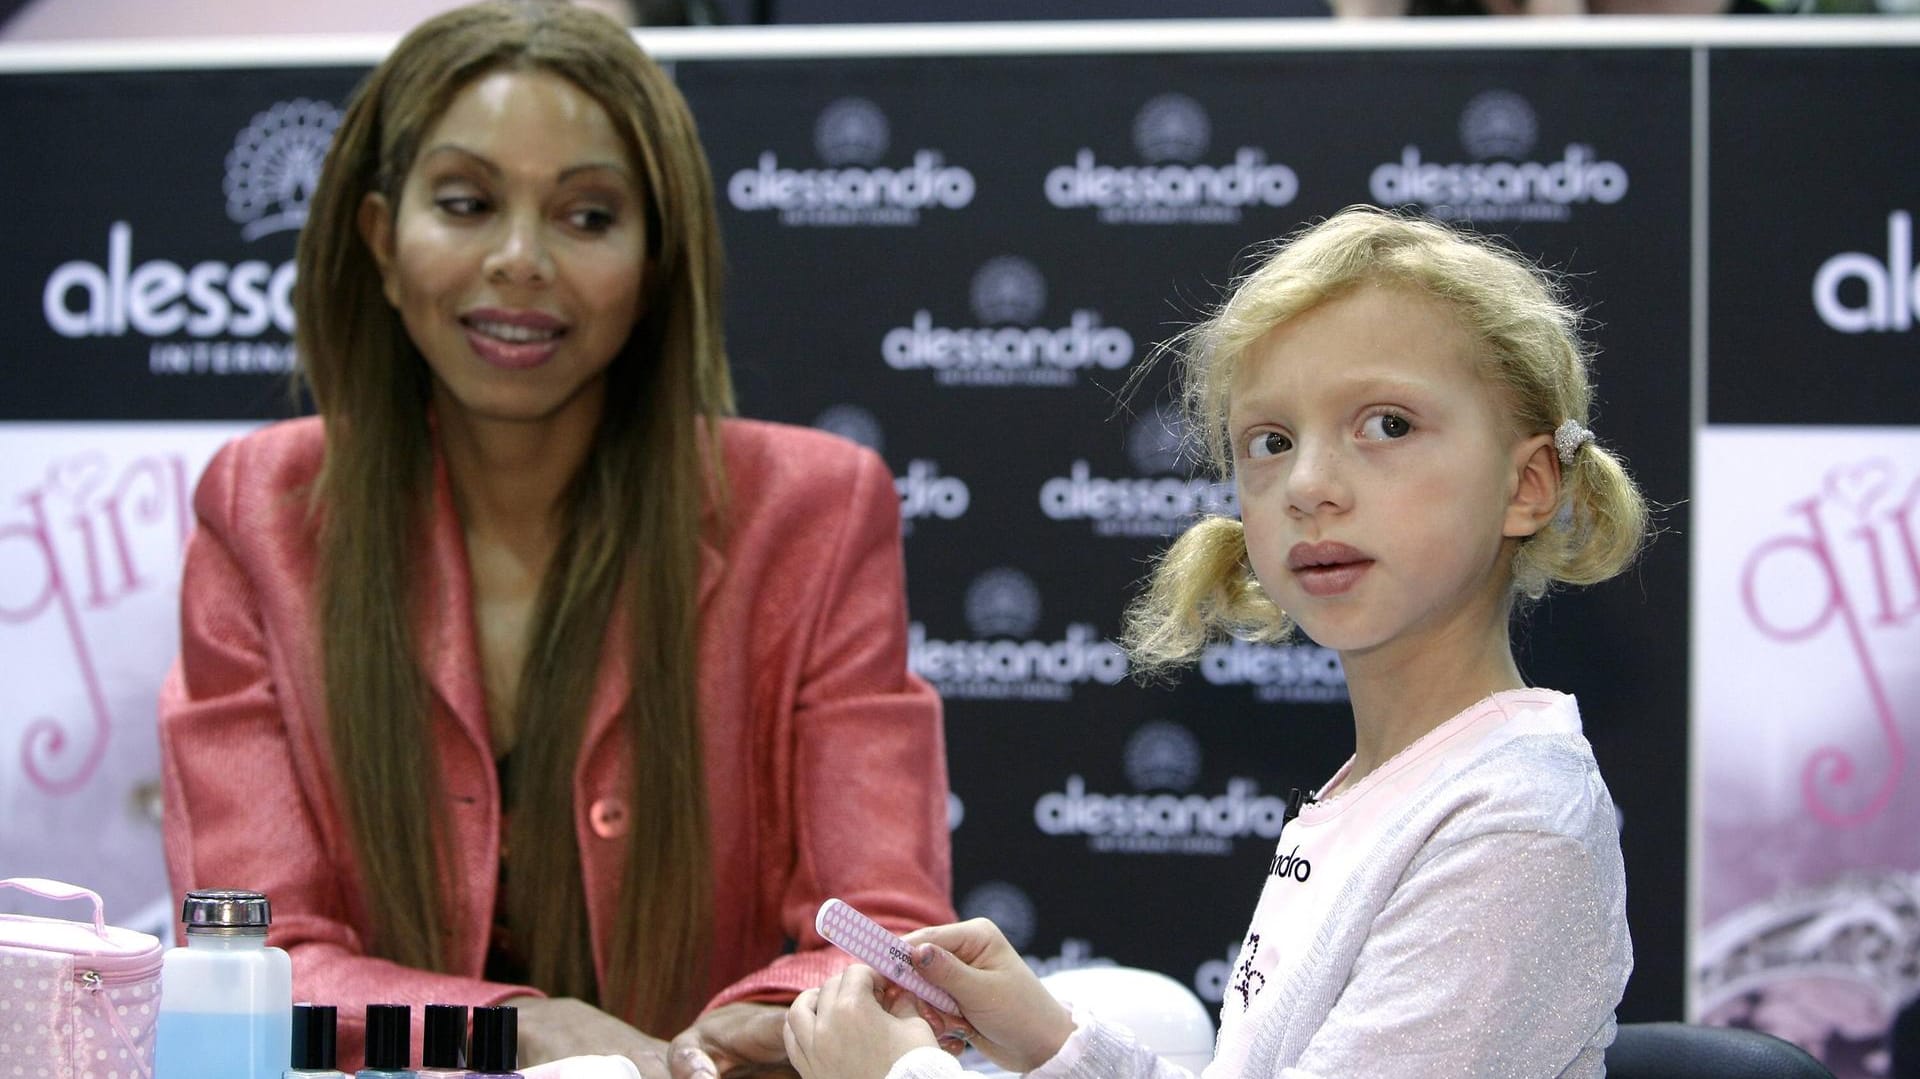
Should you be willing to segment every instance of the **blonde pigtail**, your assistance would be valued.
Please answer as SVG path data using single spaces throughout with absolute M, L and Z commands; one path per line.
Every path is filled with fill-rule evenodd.
M 1553 567 L 1553 577 L 1571 584 L 1588 585 L 1612 578 L 1633 562 L 1642 547 L 1647 530 L 1649 512 L 1646 500 L 1617 456 L 1596 443 L 1589 443 L 1577 455 L 1570 484 L 1574 535 L 1561 561 Z
M 1230 517 L 1206 517 L 1194 524 L 1157 560 L 1145 592 L 1128 608 L 1122 642 L 1134 661 L 1136 673 L 1149 678 L 1195 658 L 1209 642 L 1224 633 L 1267 642 L 1284 639 L 1292 630 L 1291 620 L 1267 597 L 1250 570 L 1242 523 Z

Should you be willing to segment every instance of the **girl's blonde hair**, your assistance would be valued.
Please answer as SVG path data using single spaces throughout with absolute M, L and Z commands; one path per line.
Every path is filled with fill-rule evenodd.
M 1553 433 L 1566 420 L 1589 424 L 1591 355 L 1580 338 L 1581 317 L 1558 282 L 1513 252 L 1484 238 L 1412 215 L 1356 205 L 1273 244 L 1214 314 L 1162 348 L 1179 356 L 1186 427 L 1221 480 L 1232 480 L 1234 451 L 1227 422 L 1231 388 L 1242 360 L 1258 340 L 1275 328 L 1368 282 L 1417 289 L 1451 305 L 1459 324 L 1477 341 L 1480 370 L 1508 407 L 1514 438 Z M 1218 516 L 1201 519 L 1175 542 L 1155 566 L 1148 588 L 1127 612 L 1125 639 L 1139 670 L 1149 672 L 1186 661 L 1219 633 L 1269 642 L 1286 638 L 1293 622 L 1268 596 L 1251 573 L 1241 521 Z M 1512 562 L 1512 587 L 1517 594 L 1537 600 L 1553 582 L 1590 585 L 1617 575 L 1631 563 L 1644 540 L 1647 503 L 1619 459 L 1596 442 L 1588 442 L 1563 466 L 1560 509 L 1548 527 L 1521 542 Z

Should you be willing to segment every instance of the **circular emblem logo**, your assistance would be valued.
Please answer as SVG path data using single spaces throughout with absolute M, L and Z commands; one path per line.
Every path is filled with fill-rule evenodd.
M 849 97 L 834 101 L 821 112 L 815 124 L 815 145 L 821 159 L 829 165 L 872 165 L 881 159 L 889 146 L 889 125 L 885 114 L 872 102 L 862 98 Z
M 982 322 L 990 324 L 1032 324 L 1044 310 L 1046 302 L 1046 281 L 1036 267 L 1024 258 L 1009 255 L 991 258 L 976 271 L 970 287 L 970 300 L 973 311 Z
M 303 227 L 329 144 L 342 114 L 329 102 L 297 99 L 278 103 L 258 114 L 239 132 L 227 156 L 224 188 L 229 218 L 242 225 L 242 237 L 250 241 L 275 232 Z
M 1126 449 L 1130 460 L 1142 475 L 1159 475 L 1177 473 L 1188 460 L 1185 423 L 1179 409 L 1168 403 L 1163 402 L 1136 419 L 1127 436 Z
M 1463 111 L 1459 123 L 1461 142 L 1466 151 L 1478 159 L 1495 158 L 1521 158 L 1533 149 L 1537 138 L 1537 122 L 1534 110 L 1522 96 L 1508 91 L 1493 90 L 1484 92 L 1471 99 Z
M 962 919 L 984 917 L 994 922 L 1017 951 L 1024 951 L 1032 941 L 1037 925 L 1037 912 L 1031 899 L 1021 888 L 1006 882 L 988 882 L 975 887 L 958 903 L 958 913 Z
M 855 405 L 840 404 L 828 407 L 813 420 L 812 426 L 848 439 L 878 453 L 884 453 L 884 436 L 878 420 L 869 410 Z
M 1024 637 L 1035 629 L 1039 621 L 1041 604 L 1039 591 L 1029 576 L 1019 570 L 1003 567 L 982 572 L 968 588 L 964 600 L 966 620 L 975 634 L 982 637 Z
M 1153 721 L 1142 725 L 1129 738 L 1124 751 L 1124 769 L 1137 790 L 1188 790 L 1200 776 L 1201 754 L 1197 738 L 1184 727 L 1165 721 Z
M 1177 93 L 1168 93 L 1151 98 L 1136 114 L 1133 130 L 1135 146 L 1143 159 L 1154 162 L 1198 160 L 1207 150 L 1211 137 L 1211 126 L 1206 111 L 1190 97 Z

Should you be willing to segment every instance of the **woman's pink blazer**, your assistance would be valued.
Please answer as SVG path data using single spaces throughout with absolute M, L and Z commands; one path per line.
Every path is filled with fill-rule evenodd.
M 891 475 L 872 452 L 810 429 L 728 419 L 723 427 L 732 526 L 701 552 L 699 669 L 716 893 L 710 1006 L 745 999 L 787 999 L 845 963 L 812 929 L 817 904 L 837 895 L 898 930 L 952 919 L 946 773 L 939 698 L 908 670 L 905 598 L 897 497 Z M 271 425 L 221 449 L 194 496 L 198 522 L 184 568 L 181 657 L 166 682 L 160 706 L 167 861 L 176 898 L 191 888 L 243 888 L 266 892 L 273 907 L 271 942 L 292 953 L 297 998 L 339 1005 L 343 1066 L 359 1060 L 365 1003 L 428 1003 L 495 1003 L 528 990 L 481 980 L 498 879 L 501 806 L 473 626 L 466 554 L 444 469 L 437 476 L 434 521 L 418 567 L 424 594 L 417 638 L 433 696 L 430 721 L 452 829 L 450 972 L 409 969 L 366 955 L 369 923 L 351 840 L 330 768 L 316 636 L 315 542 L 305 494 L 322 461 L 322 426 L 312 418 Z M 616 714 L 629 693 L 625 621 L 611 627 L 576 772 L 574 796 L 595 960 L 604 974 L 630 818 L 623 775 L 630 750 Z

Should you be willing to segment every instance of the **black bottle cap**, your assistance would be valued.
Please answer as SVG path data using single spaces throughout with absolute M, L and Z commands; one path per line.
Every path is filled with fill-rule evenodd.
M 365 1067 L 370 1070 L 410 1071 L 411 1044 L 410 1037 L 411 1010 L 408 1004 L 368 1004 L 366 1010 Z
M 466 1068 L 468 1007 L 462 1005 L 430 1003 L 425 1006 L 425 1021 L 421 1068 L 459 1069 Z
M 291 1068 L 305 1070 L 330 1070 L 336 1068 L 336 1041 L 337 1011 L 335 1006 L 304 1003 L 296 1003 L 292 1010 Z
M 472 1015 L 472 1036 L 470 1058 L 470 1067 L 475 1073 L 492 1074 L 505 1074 L 517 1071 L 517 1009 L 510 1005 L 474 1007 Z

